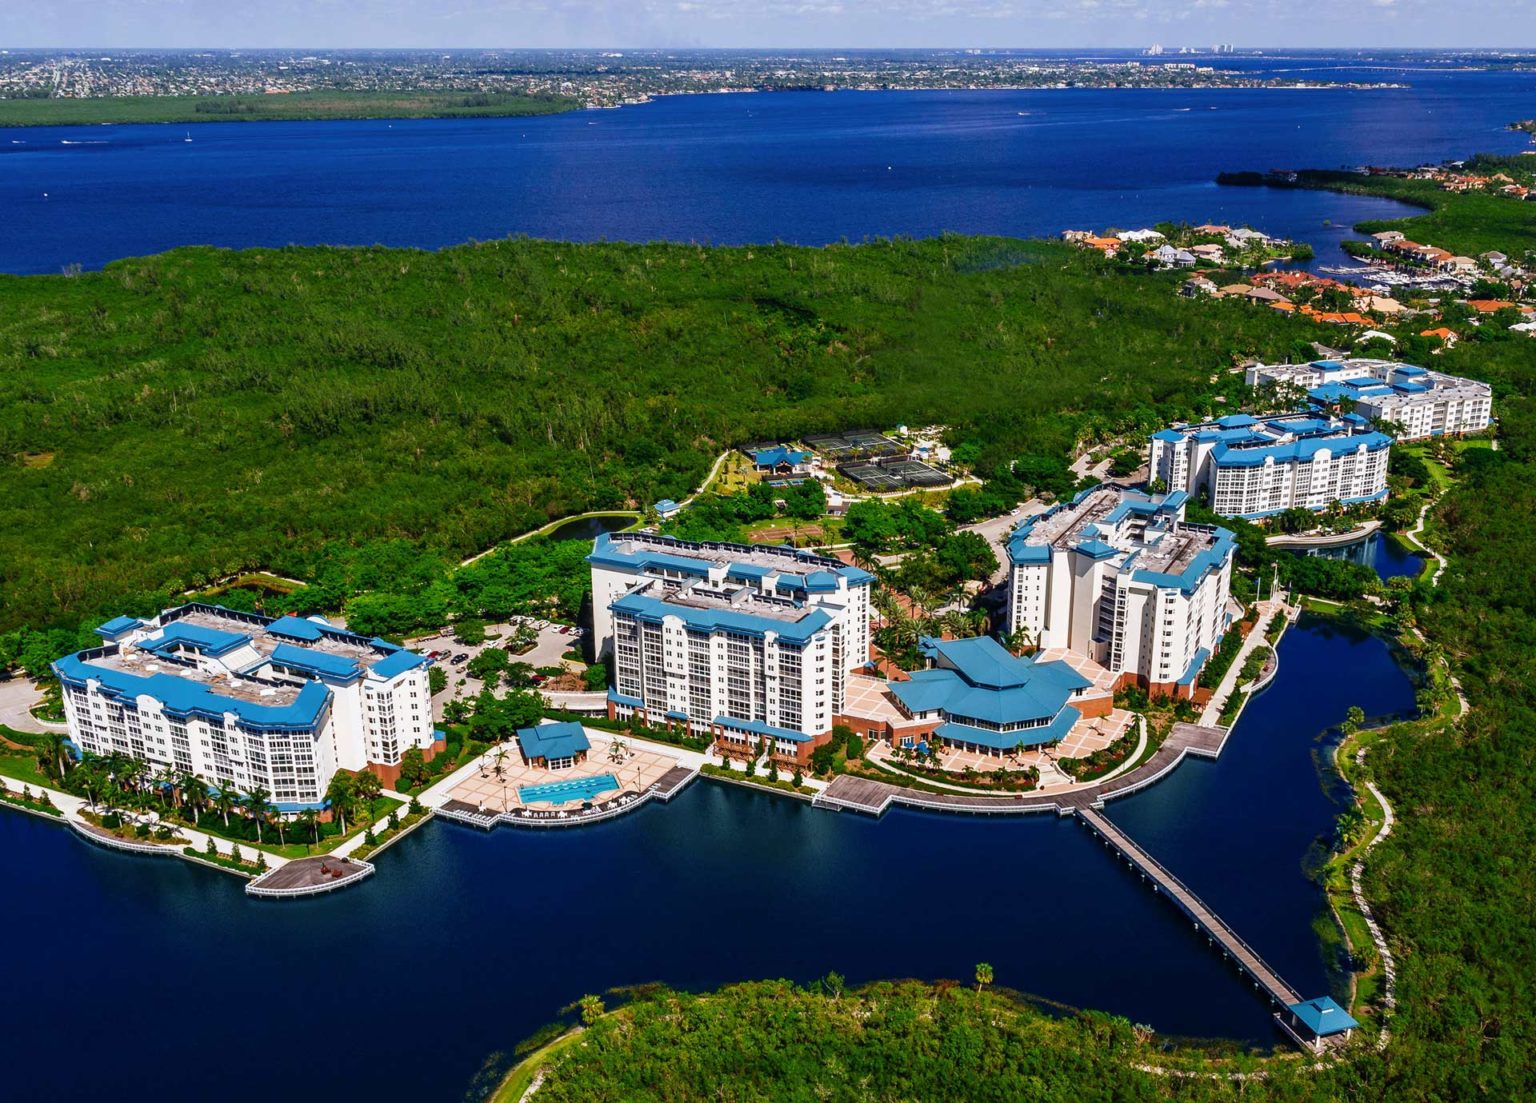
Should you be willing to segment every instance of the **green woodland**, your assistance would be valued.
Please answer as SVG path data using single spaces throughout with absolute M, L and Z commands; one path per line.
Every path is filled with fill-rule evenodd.
M 754 440 L 902 421 L 951 423 L 985 475 L 1026 456 L 1066 457 L 1080 437 L 1141 428 L 1206 408 L 1241 382 L 1223 371 L 1244 355 L 1284 356 L 1314 329 L 1235 302 L 1191 307 L 1172 294 L 1174 277 L 1106 274 L 1097 260 L 1050 243 L 936 237 L 824 248 L 549 243 L 514 239 L 432 252 L 386 249 L 180 250 L 83 274 L 0 278 L 0 633 L 24 625 L 70 629 L 125 611 L 148 612 L 180 593 L 250 568 L 313 581 L 354 548 L 396 539 L 449 565 L 553 518 L 591 509 L 631 508 L 690 493 L 721 449 Z
M 0 127 L 162 123 L 186 124 L 212 122 L 520 116 L 556 113 L 580 107 L 579 102 L 568 97 L 466 92 L 399 91 L 389 92 L 327 90 L 269 95 L 138 96 L 0 99 Z

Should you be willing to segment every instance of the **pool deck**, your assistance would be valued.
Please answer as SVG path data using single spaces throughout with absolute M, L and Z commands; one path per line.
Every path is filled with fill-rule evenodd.
M 438 815 L 453 822 L 488 830 L 500 824 L 524 827 L 550 827 L 583 825 L 635 811 L 652 800 L 669 801 L 698 775 L 700 764 L 708 759 L 703 754 L 587 727 L 590 750 L 586 760 L 569 768 L 555 771 L 523 765 L 514 745 L 498 760 L 494 751 L 462 768 L 443 785 L 424 795 L 424 802 L 434 806 Z M 519 789 L 534 786 L 577 782 L 606 775 L 612 776 L 619 785 L 586 800 L 579 796 L 558 803 L 548 800 L 523 801 Z

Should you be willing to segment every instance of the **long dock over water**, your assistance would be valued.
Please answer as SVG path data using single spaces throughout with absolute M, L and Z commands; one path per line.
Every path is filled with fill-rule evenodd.
M 1266 993 L 1272 1001 L 1284 1007 L 1300 1002 L 1302 997 L 1271 967 L 1223 920 L 1180 880 L 1097 810 L 1089 807 L 1080 807 L 1076 814 L 1089 829 L 1171 901 Z

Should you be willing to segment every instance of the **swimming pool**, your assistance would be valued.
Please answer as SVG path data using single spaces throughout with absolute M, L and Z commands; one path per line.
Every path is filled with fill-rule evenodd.
M 588 777 L 576 778 L 540 785 L 519 787 L 518 794 L 522 803 L 543 802 L 561 804 L 577 800 L 589 800 L 602 793 L 619 789 L 619 783 L 612 773 Z

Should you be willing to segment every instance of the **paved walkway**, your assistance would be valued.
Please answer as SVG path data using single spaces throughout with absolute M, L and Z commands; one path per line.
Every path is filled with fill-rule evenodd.
M 975 793 L 927 792 L 850 774 L 839 775 L 812 802 L 817 806 L 836 810 L 847 809 L 881 816 L 893 803 L 930 810 L 977 814 L 1020 814 L 1046 812 L 1066 813 L 1081 807 L 1098 807 L 1108 800 L 1128 795 L 1156 782 L 1179 765 L 1188 754 L 1212 759 L 1220 755 L 1229 730 L 1176 722 L 1164 742 L 1146 762 L 1121 775 L 1062 791 L 1006 795 Z
M 1281 590 L 1281 597 L 1268 599 L 1258 603 L 1259 614 L 1256 621 L 1246 636 L 1240 649 L 1201 715 L 1201 725 L 1213 726 L 1219 723 L 1222 711 L 1231 694 L 1236 692 L 1237 683 L 1246 660 L 1255 648 L 1267 643 L 1265 635 L 1276 614 L 1283 612 L 1289 616 L 1289 607 L 1285 602 L 1285 592 Z
M 211 837 L 219 853 L 227 858 L 236 844 L 180 824 L 172 824 L 179 834 L 189 841 L 181 846 L 166 846 L 180 856 L 182 846 L 191 845 L 200 855 L 204 853 Z M 54 789 L 31 785 L 32 793 L 46 792 L 54 805 L 64 812 L 66 817 L 81 823 L 86 822 L 80 814 L 81 810 L 89 808 L 89 803 L 82 798 Z M 287 863 L 289 859 L 267 852 L 266 857 L 269 868 L 275 868 Z M 11 778 L 4 778 L 7 788 L 18 793 L 24 784 Z M 242 857 L 253 857 L 257 849 L 248 843 L 242 851 Z

